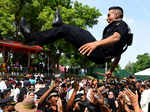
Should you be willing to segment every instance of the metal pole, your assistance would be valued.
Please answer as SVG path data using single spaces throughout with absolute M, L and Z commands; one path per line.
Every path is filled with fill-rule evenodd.
M 48 74 L 49 76 L 49 61 L 50 61 L 48 53 L 47 54 L 47 59 L 48 57 L 47 62 L 48 60 L 47 66 Z
M 108 66 L 107 61 L 105 64 L 105 73 L 106 73 L 108 69 L 107 70 Z
M 31 52 L 32 51 L 28 51 L 27 55 L 28 53 L 28 63 L 27 68 L 27 72 L 29 72 L 30 64 Z

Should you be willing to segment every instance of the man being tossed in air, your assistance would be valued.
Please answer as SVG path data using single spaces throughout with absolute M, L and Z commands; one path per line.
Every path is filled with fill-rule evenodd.
M 98 64 L 102 64 L 114 58 L 113 63 L 111 67 L 106 74 L 107 75 L 111 75 L 115 68 L 118 64 L 121 57 L 121 55 L 126 49 L 128 45 L 129 37 L 130 30 L 127 24 L 122 20 L 123 16 L 123 10 L 122 8 L 117 6 L 118 7 L 110 7 L 109 10 L 107 20 L 108 24 L 109 23 L 104 30 L 102 40 L 98 40 L 98 41 L 93 37 L 91 33 L 85 30 L 78 27 L 73 26 L 69 24 L 66 24 L 62 22 L 61 17 L 59 13 L 59 9 L 56 11 L 55 18 L 53 22 L 53 28 L 49 30 L 41 32 L 35 32 L 31 33 L 30 29 L 27 28 L 26 22 L 22 19 L 20 23 L 22 33 L 26 39 L 26 42 L 29 43 L 36 40 L 36 44 L 41 45 L 41 46 L 50 43 L 52 43 L 57 40 L 61 38 L 73 44 L 79 51 L 82 55 L 86 55 L 90 60 Z

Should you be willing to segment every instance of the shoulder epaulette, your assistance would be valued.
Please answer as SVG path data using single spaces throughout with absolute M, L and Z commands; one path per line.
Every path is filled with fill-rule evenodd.
M 120 22 L 118 22 L 117 21 L 116 26 L 119 26 L 120 24 Z

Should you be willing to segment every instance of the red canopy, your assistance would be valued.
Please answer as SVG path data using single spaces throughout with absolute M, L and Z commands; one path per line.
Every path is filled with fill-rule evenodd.
M 31 45 L 26 45 L 18 42 L 12 41 L 6 41 L 0 40 L 0 50 L 2 50 L 5 46 L 6 50 L 9 49 L 16 51 L 24 52 L 25 50 L 25 52 L 28 51 L 33 51 L 38 52 L 43 51 L 43 48 L 39 46 L 31 46 L 33 45 L 29 46 Z

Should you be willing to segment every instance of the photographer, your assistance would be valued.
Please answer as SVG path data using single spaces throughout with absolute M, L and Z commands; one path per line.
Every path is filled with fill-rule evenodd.
M 52 112 L 50 111 L 55 112 L 63 112 L 62 103 L 61 99 L 57 90 L 56 87 L 58 87 L 58 83 L 57 82 L 53 82 L 55 83 L 51 86 L 49 88 L 41 97 L 38 104 L 38 110 L 41 110 L 45 112 Z

